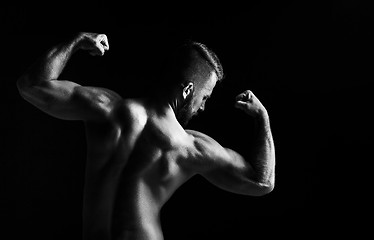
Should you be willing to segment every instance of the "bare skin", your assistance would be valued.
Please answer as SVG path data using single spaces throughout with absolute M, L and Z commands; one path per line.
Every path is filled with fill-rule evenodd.
M 260 196 L 271 192 L 274 186 L 275 156 L 267 111 L 252 92 L 246 91 L 237 96 L 236 106 L 257 119 L 258 127 L 258 139 L 253 159 L 245 159 L 235 151 L 225 148 L 204 133 L 183 129 L 176 117 L 176 111 L 194 88 L 194 84 L 189 84 L 180 92 L 176 91 L 170 101 L 158 101 L 143 99 L 124 99 L 114 92 L 107 89 L 91 87 L 84 87 L 69 81 L 57 80 L 71 54 L 80 49 L 88 51 L 93 55 L 103 55 L 109 48 L 107 37 L 103 34 L 81 33 L 73 39 L 53 48 L 25 74 L 18 80 L 17 85 L 21 95 L 29 102 L 43 111 L 57 118 L 71 120 L 83 120 L 85 124 L 88 150 L 84 194 L 83 225 L 83 238 L 87 240 L 99 239 L 104 240 L 163 240 L 159 215 L 162 207 L 180 186 L 196 174 L 200 174 L 217 186 L 228 191 L 253 196 Z M 216 74 L 213 70 L 203 87 L 196 88 L 191 107 L 190 117 L 205 109 L 205 101 L 211 95 L 217 80 Z

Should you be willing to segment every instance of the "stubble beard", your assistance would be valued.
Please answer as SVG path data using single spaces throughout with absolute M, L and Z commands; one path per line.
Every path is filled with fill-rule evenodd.
M 177 111 L 176 117 L 178 121 L 182 126 L 182 127 L 186 127 L 193 116 L 192 107 L 192 95 L 194 94 L 191 94 L 183 103 L 182 107 Z

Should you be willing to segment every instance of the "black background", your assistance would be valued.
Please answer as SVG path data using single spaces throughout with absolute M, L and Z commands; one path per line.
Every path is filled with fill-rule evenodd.
M 41 239 L 80 239 L 83 178 L 85 159 L 85 140 L 83 123 L 55 119 L 38 110 L 20 97 L 16 87 L 16 80 L 41 53 L 76 31 L 107 33 L 111 50 L 101 58 L 78 52 L 70 61 L 62 77 L 82 84 L 105 87 L 115 90 L 125 97 L 139 94 L 150 81 L 165 51 L 178 39 L 188 38 L 205 43 L 217 53 L 223 65 L 226 77 L 216 89 L 203 114 L 191 122 L 189 127 L 210 135 L 223 145 L 244 153 L 251 134 L 251 120 L 233 107 L 235 96 L 248 88 L 252 90 L 268 110 L 276 149 L 276 186 L 273 192 L 263 197 L 248 197 L 225 192 L 213 186 L 201 177 L 195 177 L 180 188 L 165 206 L 162 212 L 163 231 L 166 239 L 249 239 L 254 236 L 295 236 L 301 238 L 326 234 L 363 234 L 371 217 L 369 212 L 371 148 L 373 143 L 372 126 L 372 70 L 374 9 L 367 2 L 350 0 L 338 1 L 255 1 L 241 5 L 203 5 L 191 2 L 182 2 L 171 5 L 149 5 L 145 2 L 138 5 L 92 2 L 84 6 L 61 3 L 40 6 L 16 4 L 1 8 L 2 35 L 1 40 L 1 114 L 0 211 L 2 239 L 20 239 L 26 237 Z

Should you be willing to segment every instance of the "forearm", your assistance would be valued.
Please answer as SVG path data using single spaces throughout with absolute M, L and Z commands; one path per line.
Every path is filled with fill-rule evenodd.
M 74 52 L 78 49 L 81 38 L 82 37 L 78 36 L 77 37 L 53 47 L 36 62 L 31 66 L 27 72 L 18 79 L 17 84 L 19 88 L 25 88 L 41 84 L 46 81 L 57 80 L 64 69 L 66 64 Z
M 256 119 L 256 134 L 254 144 L 251 149 L 252 149 L 251 156 L 250 158 L 252 162 L 251 163 L 253 167 L 256 172 L 256 177 L 259 182 L 272 186 L 274 185 L 275 163 L 275 152 L 273 139 L 270 127 L 270 123 L 268 115 L 266 111 L 261 112 Z

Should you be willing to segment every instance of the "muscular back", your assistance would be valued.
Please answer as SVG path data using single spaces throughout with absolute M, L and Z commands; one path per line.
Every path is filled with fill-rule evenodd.
M 253 151 L 253 158 L 245 160 L 241 155 L 229 149 L 224 148 L 211 138 L 199 132 L 184 130 L 176 120 L 174 112 L 179 107 L 166 101 L 157 105 L 141 100 L 124 100 L 116 93 L 107 89 L 85 86 L 66 80 L 58 79 L 72 53 L 79 50 L 89 51 L 93 55 L 102 55 L 110 49 L 106 35 L 93 33 L 80 33 L 73 38 L 53 47 L 45 54 L 24 74 L 17 81 L 17 87 L 22 97 L 33 105 L 51 116 L 67 120 L 81 120 L 85 122 L 88 147 L 83 211 L 84 239 L 117 240 L 131 239 L 136 240 L 163 240 L 159 219 L 160 209 L 176 189 L 194 174 L 201 174 L 214 184 L 226 190 L 245 195 L 258 196 L 271 192 L 274 186 L 275 152 L 267 112 L 258 99 L 249 90 L 237 95 L 236 106 L 256 118 L 259 127 Z M 192 102 L 195 109 L 204 109 L 206 98 L 212 93 L 216 80 L 216 75 L 212 73 Z M 174 97 L 185 97 L 193 92 L 191 82 Z
M 170 112 L 161 113 L 139 101 L 127 100 L 120 103 L 106 122 L 87 122 L 86 126 L 88 146 L 88 158 L 86 170 L 86 182 L 84 200 L 84 231 L 86 239 L 115 239 L 119 237 L 131 239 L 162 239 L 161 229 L 159 219 L 159 211 L 175 190 L 191 176 L 191 172 L 182 168 L 180 162 L 185 160 L 189 154 L 192 138 L 182 128 Z

